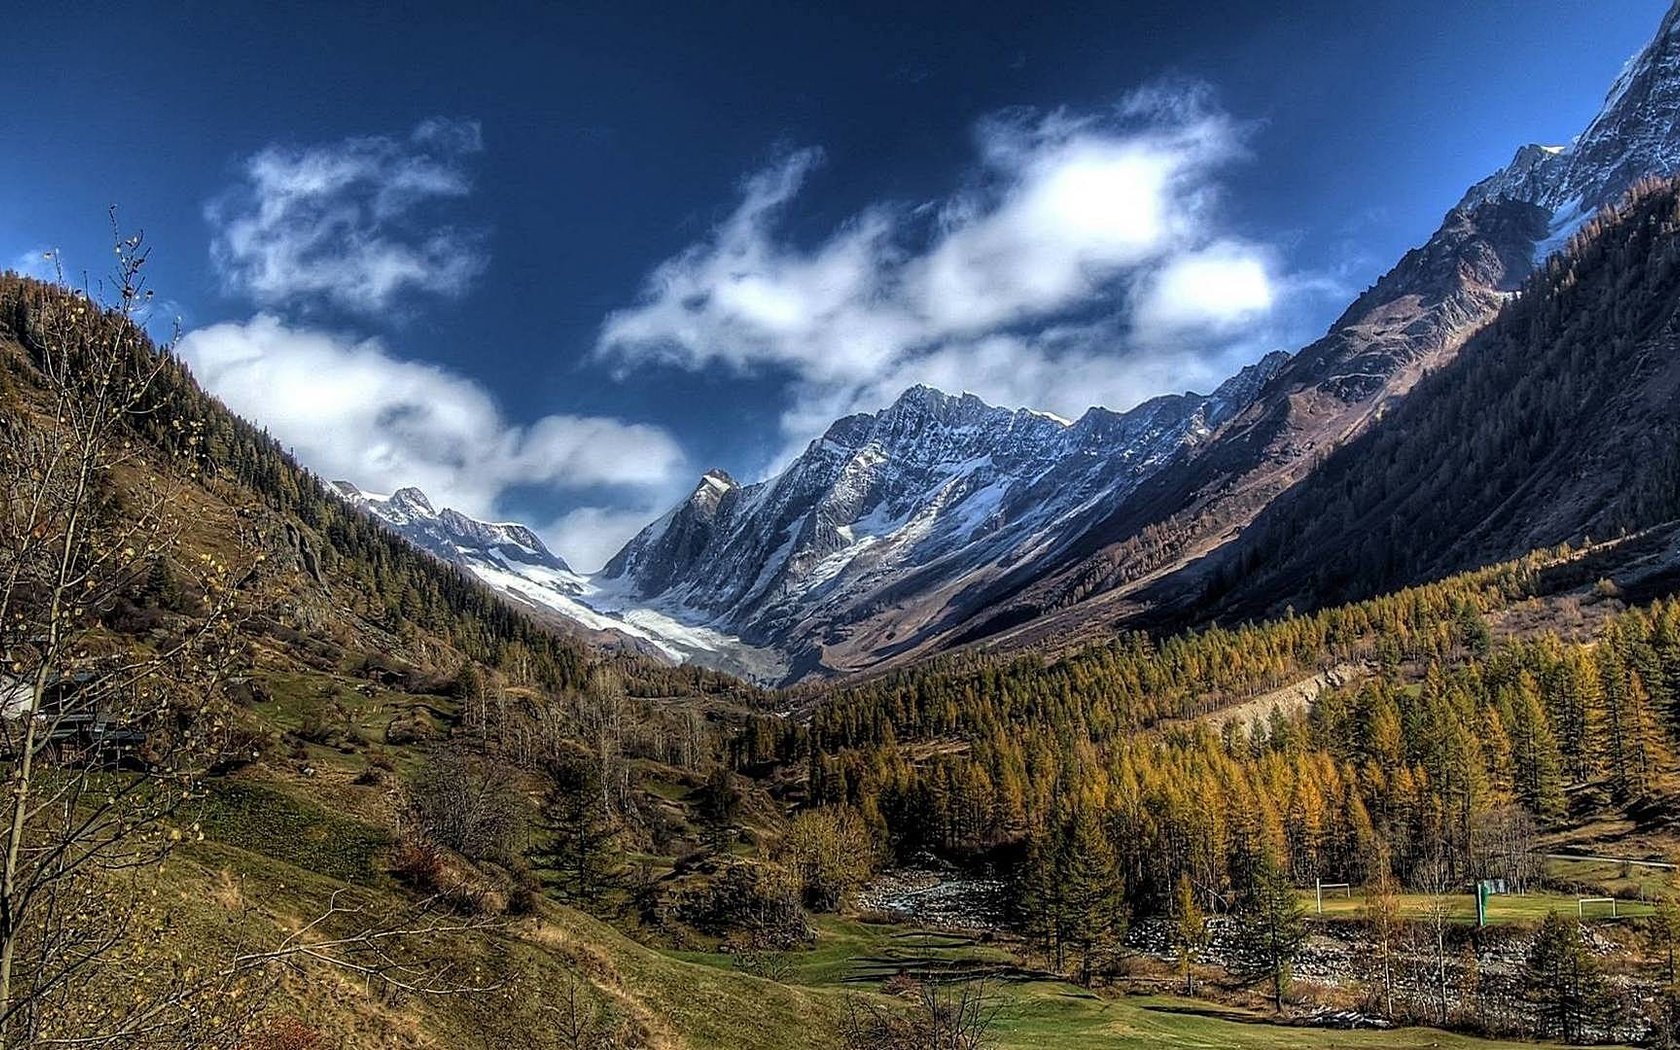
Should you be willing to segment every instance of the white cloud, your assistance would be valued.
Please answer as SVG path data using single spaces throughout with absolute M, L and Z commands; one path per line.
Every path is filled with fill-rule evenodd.
M 56 249 L 49 248 L 35 248 L 18 254 L 6 267 L 19 274 L 47 281 L 58 281 L 62 262 Z
M 468 159 L 483 149 L 477 122 L 431 118 L 405 136 L 363 136 L 311 147 L 268 146 L 242 162 L 240 183 L 207 205 L 204 213 L 214 230 L 210 253 L 227 291 L 247 296 L 264 307 L 330 305 L 369 315 L 389 311 L 411 292 L 458 297 L 485 268 L 484 231 L 441 221 L 448 203 L 470 194 Z
M 662 497 L 629 508 L 590 506 L 579 507 L 564 514 L 542 530 L 544 537 L 551 539 L 554 550 L 561 551 L 572 568 L 581 572 L 596 572 L 634 536 L 668 509 L 672 499 Z
M 472 380 L 433 365 L 398 359 L 377 338 L 359 341 L 327 331 L 289 326 L 274 315 L 260 314 L 248 321 L 217 324 L 186 334 L 178 350 L 202 383 L 240 414 L 259 420 L 313 470 L 333 479 L 344 478 L 375 492 L 415 484 L 439 502 L 479 517 L 496 515 L 500 499 L 514 485 L 549 485 L 559 489 L 664 489 L 685 465 L 681 448 L 663 428 L 605 418 L 551 414 L 525 427 L 507 422 L 487 390 Z
M 611 314 L 602 326 L 595 353 L 625 370 L 654 363 L 693 369 L 718 364 L 743 371 L 770 369 L 791 376 L 796 403 L 783 421 L 788 438 L 807 438 L 839 411 L 879 407 L 915 380 L 1072 415 L 1093 403 L 1124 407 L 1157 392 L 1211 385 L 1270 346 L 1257 345 L 1280 301 L 1299 285 L 1278 273 L 1274 252 L 1219 227 L 1217 175 L 1244 150 L 1245 128 L 1212 106 L 1205 90 L 1193 86 L 1149 89 L 1102 116 L 1010 113 L 982 122 L 977 130 L 978 163 L 964 190 L 915 208 L 883 204 L 866 209 L 814 246 L 797 246 L 780 233 L 780 220 L 822 159 L 817 151 L 801 151 L 744 182 L 739 206 L 707 236 L 652 271 L 635 305 Z
M 1141 283 L 1142 293 L 1136 304 L 1135 326 L 1155 336 L 1205 329 L 1227 329 L 1263 315 L 1272 307 L 1278 294 L 1264 254 L 1250 245 L 1226 241 L 1173 257 Z

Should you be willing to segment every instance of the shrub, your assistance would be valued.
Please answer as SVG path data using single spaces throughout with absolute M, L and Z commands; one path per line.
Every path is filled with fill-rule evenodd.
M 391 854 L 390 870 L 398 879 L 425 893 L 435 892 L 442 884 L 447 865 L 444 851 L 434 843 L 416 837 L 405 837 L 397 843 Z
M 288 1016 L 269 1020 L 260 1028 L 239 1043 L 239 1050 L 323 1050 L 327 1045 L 324 1034 L 318 1029 L 295 1017 Z
M 435 756 L 418 775 L 412 789 L 412 806 L 415 818 L 426 834 L 437 842 L 471 859 L 502 859 L 512 854 L 524 806 L 515 784 L 515 773 L 505 764 L 457 749 L 448 749 Z

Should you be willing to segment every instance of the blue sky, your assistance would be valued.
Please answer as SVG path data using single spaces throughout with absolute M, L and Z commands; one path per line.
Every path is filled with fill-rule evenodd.
M 105 265 L 108 204 L 154 244 L 154 284 L 188 332 L 184 351 L 208 384 L 324 472 L 382 490 L 410 481 L 470 513 L 527 520 L 588 568 L 713 466 L 759 478 L 842 412 L 876 408 L 917 380 L 1073 416 L 1090 402 L 1122 408 L 1151 393 L 1208 386 L 1266 350 L 1303 346 L 1407 248 L 1424 239 L 1463 190 L 1529 141 L 1563 143 L 1588 122 L 1618 69 L 1657 26 L 1661 0 L 1305 3 L 1199 3 L 960 4 L 448 5 L 416 13 L 334 5 L 115 4 L 9 13 L 0 128 L 0 265 L 32 269 L 54 247 L 73 273 Z

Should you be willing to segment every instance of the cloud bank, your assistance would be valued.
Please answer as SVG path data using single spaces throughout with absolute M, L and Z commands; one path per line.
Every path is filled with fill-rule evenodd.
M 664 492 L 684 466 L 683 452 L 663 428 L 599 417 L 549 415 L 524 426 L 507 421 L 488 392 L 479 383 L 437 366 L 397 358 L 380 339 L 359 339 L 319 329 L 295 327 L 268 313 L 247 321 L 212 325 L 184 335 L 178 351 L 198 378 L 237 413 L 259 421 L 306 464 L 331 479 L 344 478 L 375 492 L 412 484 L 470 515 L 493 518 L 504 495 L 513 486 L 540 485 L 575 491 L 607 486 Z M 637 526 L 611 518 L 611 512 L 587 508 L 574 521 L 614 526 L 589 537 L 589 544 L 562 543 L 560 551 L 588 566 L 594 550 L 627 540 Z M 557 530 L 563 540 L 578 541 L 579 529 Z
M 210 255 L 227 292 L 250 298 L 263 307 L 312 309 L 325 305 L 358 315 L 382 315 L 413 294 L 459 297 L 486 266 L 484 230 L 446 222 L 448 204 L 470 194 L 469 160 L 483 149 L 478 123 L 431 117 L 405 136 L 362 136 L 310 147 L 267 146 L 240 164 L 240 183 L 205 206 L 205 215 L 213 229 Z
M 883 404 L 914 382 L 974 391 L 998 403 L 1031 405 L 1073 416 L 1093 403 L 1122 407 L 1163 390 L 1212 385 L 1274 345 L 1267 321 L 1294 288 L 1270 247 L 1220 229 L 1218 175 L 1243 154 L 1247 129 L 1216 108 L 1205 88 L 1183 85 L 1143 90 L 1103 115 L 1014 112 L 983 120 L 976 129 L 977 162 L 963 189 L 921 206 L 881 204 L 865 209 L 815 246 L 796 246 L 781 234 L 781 221 L 823 159 L 816 149 L 797 152 L 743 182 L 739 204 L 708 236 L 662 263 L 649 274 L 634 305 L 606 317 L 594 353 L 623 372 L 650 366 L 784 372 L 793 382 L 794 404 L 783 419 L 789 438 L 807 438 L 837 414 Z

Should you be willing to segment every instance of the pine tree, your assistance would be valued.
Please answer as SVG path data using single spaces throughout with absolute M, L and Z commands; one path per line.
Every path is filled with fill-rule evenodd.
M 1569 1042 L 1584 1042 L 1589 1027 L 1600 1011 L 1604 987 L 1595 958 L 1585 945 L 1578 923 L 1553 912 L 1543 921 L 1527 955 L 1525 966 L 1525 980 L 1531 1001 L 1535 1003 L 1540 1036 L 1558 1036 Z
M 713 853 L 723 852 L 734 839 L 743 803 L 743 795 L 728 767 L 719 766 L 709 777 L 699 796 L 698 814 L 704 833 L 706 847 Z
M 181 611 L 185 604 L 185 595 L 176 577 L 169 559 L 166 555 L 158 554 L 152 559 L 142 593 L 146 604 L 172 611 Z
M 1240 967 L 1247 979 L 1270 981 L 1275 1010 L 1282 1012 L 1293 964 L 1306 940 L 1305 911 L 1281 864 L 1269 849 L 1261 854 L 1249 892 L 1245 896 L 1237 915 L 1237 929 L 1242 947 Z
M 543 800 L 538 822 L 542 837 L 529 855 L 537 868 L 550 874 L 547 882 L 569 900 L 585 904 L 596 903 L 604 893 L 619 882 L 622 872 L 617 825 L 602 808 L 599 784 L 592 764 L 580 756 L 559 761 L 551 771 L 551 781 Z
M 1624 803 L 1635 800 L 1650 793 L 1661 772 L 1673 765 L 1673 756 L 1664 738 L 1664 734 L 1640 675 L 1630 669 L 1623 694 L 1623 744 L 1621 750 L 1623 765 L 1616 782 L 1617 798 Z
M 1123 883 L 1119 874 L 1112 845 L 1088 807 L 1081 807 L 1070 820 L 1064 833 L 1065 845 L 1059 852 L 1063 865 L 1061 879 L 1066 889 L 1068 927 L 1062 939 L 1072 946 L 1079 959 L 1079 976 L 1082 983 L 1090 984 L 1095 975 L 1108 968 L 1122 941 L 1127 923 Z
M 1017 877 L 1017 906 L 1023 929 L 1030 941 L 1036 944 L 1048 960 L 1052 969 L 1061 972 L 1065 965 L 1067 948 L 1064 938 L 1070 926 L 1070 904 L 1066 885 L 1062 877 L 1065 865 L 1062 859 L 1060 837 L 1040 828 L 1029 838 L 1025 857 Z

